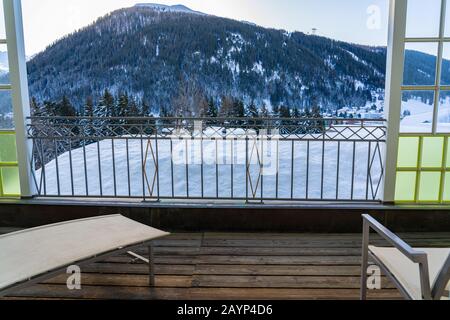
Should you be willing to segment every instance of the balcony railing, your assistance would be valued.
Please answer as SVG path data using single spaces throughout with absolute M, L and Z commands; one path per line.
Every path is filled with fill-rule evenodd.
M 103 118 L 81 117 L 32 117 L 28 129 L 29 138 L 33 141 L 33 153 L 34 181 L 39 197 L 139 198 L 145 201 L 176 200 L 230 200 L 252 202 L 277 201 L 378 201 L 384 173 L 383 155 L 386 138 L 385 120 L 360 120 L 311 118 L 287 119 L 197 118 Z

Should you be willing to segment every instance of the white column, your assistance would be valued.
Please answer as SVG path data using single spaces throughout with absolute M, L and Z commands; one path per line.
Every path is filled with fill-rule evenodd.
M 31 141 L 27 139 L 27 119 L 30 115 L 30 101 L 29 97 L 27 73 L 22 16 L 21 0 L 4 0 L 5 25 L 10 72 L 10 79 L 12 87 L 12 104 L 13 108 L 16 133 L 18 161 L 19 167 L 21 193 L 23 198 L 32 197 L 35 193 L 31 165 L 32 145 Z
M 385 160 L 385 173 L 383 193 L 383 201 L 386 203 L 391 203 L 395 201 L 395 193 L 398 153 L 401 115 L 402 87 L 403 81 L 405 41 L 406 31 L 407 9 L 407 0 L 390 0 L 389 27 L 387 55 L 386 85 L 385 98 L 385 110 L 388 123 L 387 138 Z

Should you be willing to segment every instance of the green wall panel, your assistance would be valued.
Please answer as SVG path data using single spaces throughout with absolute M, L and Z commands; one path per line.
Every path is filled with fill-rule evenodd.
M 440 191 L 441 173 L 437 172 L 422 172 L 420 176 L 420 183 L 418 199 L 419 202 L 438 202 L 440 197 Z
M 20 195 L 19 169 L 18 169 L 16 145 L 15 135 L 14 132 L 8 131 L 0 131 L 0 197 L 19 197 Z
M 417 176 L 417 172 L 397 172 L 396 195 L 396 200 L 400 202 L 411 201 L 415 201 L 415 188 Z
M 438 204 L 441 203 L 450 203 L 450 137 L 446 136 L 402 136 L 399 141 L 399 147 L 398 164 L 396 188 L 396 202 L 401 203 Z
M 419 137 L 401 137 L 399 143 L 399 147 L 398 168 L 416 168 L 418 163 L 419 143 Z
M 0 134 L 0 163 L 5 162 L 15 162 L 17 161 L 17 157 L 16 144 L 15 136 L 10 134 Z
M 423 140 L 422 159 L 421 163 L 423 168 L 441 168 L 442 166 L 444 143 L 444 137 L 424 137 Z
M 2 168 L 1 170 L 3 194 L 6 196 L 16 196 L 20 195 L 20 191 L 19 174 L 18 168 Z
M 450 202 L 450 173 L 448 172 L 446 173 L 445 174 L 444 186 L 443 201 L 446 202 Z

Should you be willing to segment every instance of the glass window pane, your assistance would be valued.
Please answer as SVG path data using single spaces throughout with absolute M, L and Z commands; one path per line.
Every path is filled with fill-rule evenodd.
M 4 134 L 0 134 L 0 163 L 3 162 L 16 162 L 17 160 L 16 143 L 15 137 L 14 135 Z
M 422 202 L 435 202 L 439 201 L 439 197 L 441 177 L 441 172 L 422 172 L 420 179 L 420 188 L 418 200 Z
M 445 182 L 444 190 L 443 201 L 448 202 L 450 202 L 450 173 L 446 173 L 445 176 Z
M 1 169 L 1 177 L 3 189 L 3 194 L 7 196 L 9 195 L 11 196 L 15 196 L 20 195 L 19 171 L 18 168 L 5 168 Z
M 450 133 L 450 91 L 442 91 L 440 95 L 439 107 L 438 114 L 438 129 L 437 127 L 438 132 L 443 133 Z
M 412 86 L 413 85 L 435 85 L 436 81 L 436 67 L 438 47 L 438 43 L 407 43 L 405 47 L 404 85 Z
M 445 35 L 446 37 L 450 37 L 450 6 L 448 1 L 447 0 L 446 12 L 446 16 L 445 31 Z
M 0 130 L 3 129 L 12 129 L 14 128 L 13 117 L 12 102 L 11 97 L 11 92 L 9 91 L 0 91 Z
M 3 44 L 0 44 L 0 84 L 4 85 L 5 84 L 10 84 L 9 69 L 9 61 L 8 57 L 7 46 Z
M 399 149 L 398 166 L 400 168 L 417 168 L 418 162 L 419 141 L 419 137 L 400 137 Z
M 446 163 L 446 167 L 449 168 L 450 168 L 450 147 L 447 148 Z M 450 145 L 450 138 L 448 137 L 446 138 L 448 141 L 449 147 Z
M 434 107 L 434 91 L 404 91 L 402 97 L 401 132 L 404 133 L 432 133 L 432 126 Z
M 406 37 L 437 37 L 439 34 L 439 29 L 441 13 L 441 0 L 408 0 L 408 13 L 406 27 Z
M 442 168 L 443 155 L 444 137 L 423 137 L 422 161 L 422 168 Z
M 4 19 L 4 15 L 3 0 L 0 0 L 0 39 L 6 39 L 5 23 Z
M 417 172 L 397 172 L 396 193 L 396 198 L 395 196 L 396 201 L 415 201 L 415 192 L 416 180 Z
M 444 43 L 443 54 L 442 71 L 441 80 L 441 84 L 444 85 L 450 85 L 450 43 Z M 449 25 L 450 23 L 450 19 L 448 23 Z M 450 1 L 449 4 L 450 6 Z
M 437 37 L 439 34 L 440 19 L 441 5 L 441 0 L 408 0 L 407 26 L 406 33 L 407 37 Z

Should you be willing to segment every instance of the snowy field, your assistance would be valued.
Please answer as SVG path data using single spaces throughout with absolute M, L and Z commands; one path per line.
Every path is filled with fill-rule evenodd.
M 402 113 L 408 110 L 411 115 L 403 117 L 401 124 L 401 129 L 402 133 L 431 133 L 434 110 L 434 106 L 433 101 L 424 101 L 419 98 L 414 98 L 403 102 L 402 105 Z M 437 124 L 438 131 L 446 133 L 450 132 L 450 97 L 440 100 L 439 107 Z
M 269 199 L 331 199 L 350 200 L 365 200 L 367 193 L 369 200 L 378 199 L 380 194 L 372 196 L 372 187 L 376 189 L 380 181 L 381 173 L 380 159 L 375 138 L 369 144 L 369 139 L 338 143 L 329 139 L 309 142 L 305 141 L 295 141 L 277 140 L 277 135 L 273 141 L 250 141 L 247 153 L 246 140 L 181 140 L 178 136 L 163 140 L 158 140 L 158 154 L 157 161 L 159 165 L 159 182 L 155 177 L 155 165 L 151 149 L 156 153 L 156 142 L 152 136 L 142 142 L 124 137 L 114 140 L 104 140 L 99 143 L 86 146 L 86 162 L 82 148 L 63 154 L 45 166 L 45 178 L 46 194 L 52 196 L 94 196 L 143 197 L 144 191 L 147 198 L 152 190 L 155 197 L 158 193 L 163 198 L 198 198 L 203 197 L 213 199 L 217 197 L 221 198 L 240 199 L 246 198 L 246 160 L 248 155 L 250 165 L 249 196 L 261 197 L 261 186 L 263 186 L 263 197 Z M 148 183 L 143 182 L 142 158 L 147 159 L 145 167 Z M 341 130 L 342 137 L 352 136 L 352 130 L 335 128 L 334 131 Z M 368 166 L 375 153 L 371 171 L 372 181 L 368 180 Z M 261 163 L 263 167 L 263 178 L 258 181 Z M 36 176 L 39 183 L 43 171 L 38 169 Z M 383 152 L 384 144 L 380 143 L 380 151 Z M 380 129 L 376 134 L 383 134 Z

